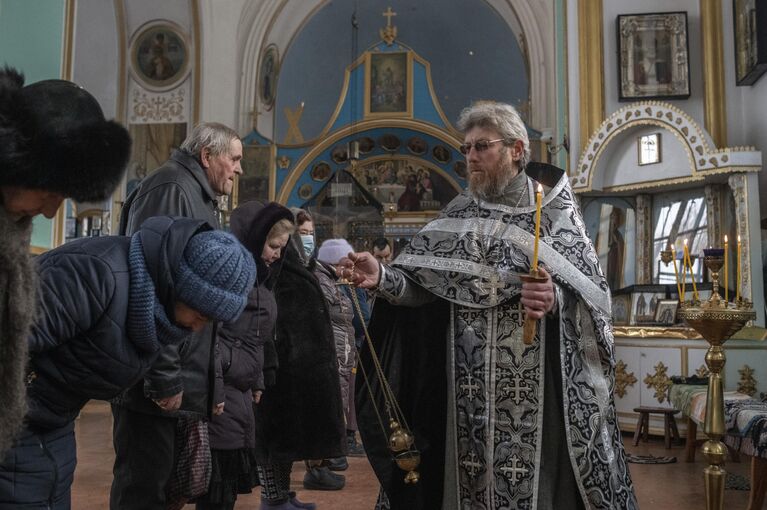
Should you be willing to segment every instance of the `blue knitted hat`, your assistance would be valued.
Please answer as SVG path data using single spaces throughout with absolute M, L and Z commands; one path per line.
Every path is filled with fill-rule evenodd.
M 181 262 L 176 273 L 176 291 L 177 299 L 212 320 L 228 322 L 237 318 L 245 307 L 248 293 L 253 287 L 256 275 L 256 266 L 251 254 L 235 237 L 222 231 L 213 230 L 202 232 L 193 236 L 186 245 Z

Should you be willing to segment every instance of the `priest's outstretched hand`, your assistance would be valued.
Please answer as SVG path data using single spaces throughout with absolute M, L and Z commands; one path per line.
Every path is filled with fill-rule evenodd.
M 540 277 L 545 277 L 547 281 L 540 283 L 527 282 L 522 284 L 521 302 L 526 313 L 532 318 L 539 319 L 543 317 L 553 309 L 555 304 L 555 295 L 553 283 L 549 274 L 543 267 L 539 267 L 538 272 Z
M 339 261 L 339 275 L 351 281 L 359 287 L 368 289 L 374 288 L 378 285 L 380 276 L 380 264 L 378 260 L 374 258 L 372 254 L 368 252 L 361 252 L 359 253 L 350 253 Z

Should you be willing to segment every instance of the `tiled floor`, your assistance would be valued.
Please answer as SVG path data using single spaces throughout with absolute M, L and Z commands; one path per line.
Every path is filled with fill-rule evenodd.
M 637 454 L 652 454 L 658 456 L 677 456 L 678 462 L 673 464 L 653 465 L 630 464 L 631 471 L 641 509 L 662 510 L 705 509 L 703 498 L 703 472 L 704 464 L 701 454 L 697 455 L 696 463 L 688 464 L 683 462 L 684 455 L 683 446 L 675 446 L 670 450 L 664 450 L 662 438 L 651 438 L 650 442 L 634 448 L 630 436 L 624 436 L 628 451 Z M 79 460 L 73 490 L 73 510 L 102 510 L 107 508 L 113 455 L 111 441 L 111 415 L 108 405 L 100 402 L 92 402 L 84 410 L 77 424 L 78 454 Z M 377 483 L 365 458 L 350 458 L 350 468 L 346 471 L 347 485 L 343 490 L 335 492 L 305 491 L 302 487 L 303 466 L 298 463 L 294 469 L 292 486 L 301 500 L 317 502 L 319 509 L 372 510 L 377 492 Z M 726 490 L 725 495 L 725 509 L 730 510 L 747 509 L 748 491 Z M 729 463 L 727 467 L 732 472 L 747 476 L 749 471 L 749 457 L 743 457 L 742 463 Z M 253 494 L 239 498 L 237 508 L 255 508 L 260 496 Z

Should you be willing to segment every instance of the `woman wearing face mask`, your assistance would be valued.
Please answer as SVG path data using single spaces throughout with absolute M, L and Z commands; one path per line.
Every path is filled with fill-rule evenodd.
M 275 341 L 277 368 L 273 375 L 274 384 L 270 386 L 271 373 L 266 366 L 264 372 L 266 387 L 259 404 L 255 406 L 256 450 L 262 487 L 262 501 L 283 501 L 291 496 L 289 489 L 291 463 L 298 460 L 333 458 L 345 455 L 345 427 L 333 333 L 328 308 L 321 288 L 314 274 L 314 229 L 311 216 L 304 210 L 295 212 L 297 235 L 293 235 L 287 245 L 275 291 L 278 312 Z M 305 489 L 338 490 L 344 486 L 346 478 L 332 472 L 326 467 L 315 466 L 308 469 L 304 482 Z M 290 502 L 277 508 L 292 509 L 297 506 Z

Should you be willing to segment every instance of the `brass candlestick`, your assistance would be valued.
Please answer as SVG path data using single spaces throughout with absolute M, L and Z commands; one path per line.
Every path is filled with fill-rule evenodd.
M 721 299 L 718 293 L 718 275 L 723 263 L 723 256 L 718 254 L 704 256 L 704 263 L 712 275 L 713 289 L 711 298 L 702 304 L 691 301 L 682 302 L 679 315 L 708 342 L 710 346 L 705 357 L 706 364 L 710 372 L 707 393 L 706 414 L 704 424 L 704 431 L 709 438 L 702 447 L 702 452 L 710 465 L 704 469 L 704 479 L 707 510 L 723 510 L 726 448 L 721 439 L 725 435 L 722 373 L 726 360 L 723 344 L 749 321 L 755 319 L 756 315 L 749 302 L 743 302 L 731 307 Z

